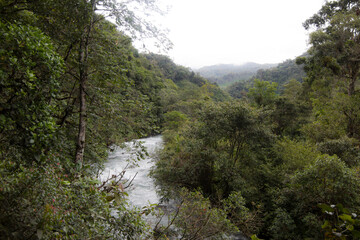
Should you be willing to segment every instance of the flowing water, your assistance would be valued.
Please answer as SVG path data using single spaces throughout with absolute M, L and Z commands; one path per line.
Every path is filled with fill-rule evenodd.
M 107 163 L 105 165 L 105 169 L 101 177 L 101 180 L 105 180 L 113 175 L 119 174 L 124 171 L 123 180 L 127 181 L 123 186 L 128 194 L 129 201 L 134 207 L 141 208 L 150 204 L 156 204 L 160 203 L 160 198 L 157 194 L 157 190 L 155 185 L 153 179 L 148 176 L 151 169 L 155 164 L 154 158 L 158 150 L 162 148 L 163 144 L 162 136 L 156 136 L 125 143 L 122 147 L 114 147 L 109 155 Z M 229 237 L 228 239 L 248 240 L 240 233 Z M 155 217 L 148 216 L 145 220 L 151 225 L 158 221 Z M 149 155 L 144 155 L 144 149 Z M 171 208 L 170 205 L 165 207 Z M 167 224 L 165 221 L 161 223 Z
M 141 208 L 150 204 L 159 204 L 159 197 L 156 192 L 156 187 L 153 181 L 149 176 L 150 169 L 154 166 L 155 162 L 153 157 L 154 157 L 158 149 L 162 147 L 163 141 L 161 136 L 156 136 L 125 143 L 121 148 L 116 146 L 109 155 L 108 161 L 105 165 L 105 169 L 102 175 L 102 180 L 115 174 L 118 174 L 125 170 L 125 173 L 123 179 L 128 181 L 124 185 L 125 189 L 127 187 L 126 191 L 129 195 L 129 201 L 133 206 Z M 143 150 L 145 149 L 148 155 L 145 155 Z

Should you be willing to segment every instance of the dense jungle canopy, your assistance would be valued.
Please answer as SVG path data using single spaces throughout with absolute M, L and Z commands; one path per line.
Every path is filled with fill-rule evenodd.
M 229 239 L 231 234 L 238 233 L 253 239 L 360 239 L 360 150 L 360 98 L 359 83 L 360 61 L 360 2 L 352 0 L 327 1 L 320 10 L 304 22 L 304 28 L 313 30 L 309 38 L 310 49 L 307 54 L 265 70 L 258 70 L 254 77 L 231 86 L 225 91 L 190 69 L 177 65 L 167 56 L 151 53 L 140 53 L 132 44 L 133 38 L 154 38 L 164 49 L 171 45 L 162 31 L 138 15 L 131 9 L 132 4 L 156 12 L 160 11 L 155 1 L 71 0 L 0 0 L 0 239 Z M 142 219 L 142 215 L 157 212 L 157 208 L 134 209 L 129 206 L 125 191 L 121 187 L 121 176 L 114 176 L 106 182 L 100 182 L 98 177 L 104 166 L 110 147 L 130 140 L 162 134 L 165 142 L 151 175 L 160 189 L 163 199 L 175 199 L 177 204 L 170 225 L 152 228 Z

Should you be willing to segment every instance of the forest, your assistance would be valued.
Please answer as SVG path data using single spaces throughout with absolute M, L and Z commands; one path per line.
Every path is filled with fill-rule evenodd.
M 107 0 L 0 0 L 0 239 L 230 239 L 238 233 L 245 239 L 360 239 L 360 94 L 359 87 L 360 57 L 360 2 L 353 0 L 326 1 L 320 10 L 303 23 L 304 29 L 310 29 L 308 52 L 294 60 L 286 61 L 275 68 L 260 71 L 246 82 L 231 86 L 226 91 L 188 68 L 176 64 L 168 56 L 151 53 L 142 53 L 132 45 L 135 38 L 153 37 L 165 49 L 171 45 L 164 33 L 150 22 L 145 21 L 130 8 L 131 3 L 158 12 L 157 2 L 150 0 L 119 1 Z M 142 210 L 131 208 L 121 184 L 121 176 L 113 176 L 105 182 L 98 180 L 111 147 L 131 140 L 160 134 L 164 137 L 164 148 L 160 151 L 151 175 L 157 185 L 163 200 L 175 200 L 177 206 L 171 214 L 172 221 L 166 226 L 149 226 L 141 216 L 149 214 L 162 215 L 161 211 L 154 205 Z

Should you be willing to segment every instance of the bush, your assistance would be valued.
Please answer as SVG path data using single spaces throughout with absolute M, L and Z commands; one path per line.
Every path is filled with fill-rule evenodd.
M 109 191 L 104 191 L 100 188 L 98 179 L 89 176 L 73 177 L 67 175 L 66 171 L 56 157 L 50 156 L 43 165 L 33 164 L 27 167 L 11 162 L 3 162 L 0 166 L 0 186 L 0 235 L 5 239 L 105 239 L 109 238 L 126 239 L 131 239 L 141 234 L 145 226 L 138 212 L 129 210 L 126 202 L 119 188 L 113 188 Z M 117 212 L 116 218 L 111 212 Z M 114 194 L 118 196 L 116 199 L 112 198 Z
M 178 197 L 179 204 L 177 206 L 176 211 L 173 212 L 170 223 L 175 225 L 175 232 L 173 233 L 174 237 L 184 239 L 223 239 L 233 233 L 238 232 L 238 229 L 227 218 L 227 212 L 221 209 L 211 206 L 210 200 L 206 198 L 198 191 L 190 191 L 184 188 L 180 190 Z M 169 224 L 168 226 L 157 229 L 157 232 L 161 232 L 162 237 L 163 236 L 169 237 L 171 233 L 168 230 L 170 226 Z
M 286 187 L 282 189 L 276 201 L 278 209 L 275 212 L 274 219 L 270 228 L 277 239 L 302 239 L 309 237 L 316 239 L 322 239 L 321 227 L 326 217 L 318 208 L 318 204 L 326 204 L 330 205 L 340 203 L 348 207 L 350 211 L 358 212 L 360 204 L 360 180 L 352 169 L 348 168 L 345 163 L 335 156 L 324 155 L 320 155 L 315 162 L 304 169 L 295 173 Z

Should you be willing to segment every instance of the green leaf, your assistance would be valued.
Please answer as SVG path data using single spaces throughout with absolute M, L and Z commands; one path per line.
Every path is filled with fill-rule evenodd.
M 322 226 L 322 229 L 326 229 L 331 228 L 331 225 L 329 221 L 327 219 Z
M 350 211 L 348 209 L 344 208 L 342 204 L 337 204 L 336 206 L 340 211 L 340 212 L 348 214 L 350 214 Z
M 124 191 L 123 193 L 122 191 L 122 194 L 128 197 L 130 195 L 128 193 Z
M 318 208 L 319 206 L 322 210 L 322 212 L 334 212 L 334 209 L 328 205 L 326 204 L 318 204 Z
M 251 240 L 262 240 L 256 236 L 257 235 L 252 235 L 251 238 Z
M 355 230 L 354 229 L 354 226 L 352 225 L 348 225 L 346 228 L 351 231 Z
M 62 184 L 67 186 L 71 184 L 70 182 L 65 180 L 66 181 L 62 181 Z
M 353 218 L 349 215 L 347 214 L 343 214 L 338 217 L 344 221 L 351 222 L 349 223 L 354 223 L 354 219 L 351 219 Z

